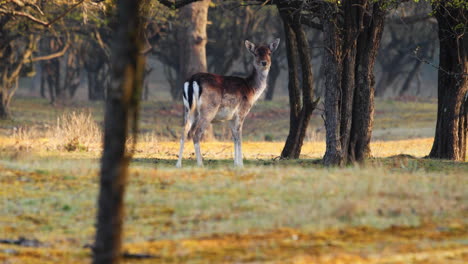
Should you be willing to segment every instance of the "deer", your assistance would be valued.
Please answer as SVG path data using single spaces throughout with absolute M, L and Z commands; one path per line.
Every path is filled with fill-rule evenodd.
M 259 98 L 267 87 L 267 79 L 271 63 L 271 55 L 279 47 L 280 39 L 277 39 L 266 45 L 256 45 L 248 40 L 245 40 L 245 46 L 249 52 L 254 56 L 253 69 L 250 75 L 245 78 L 233 76 L 225 76 L 209 73 L 197 73 L 193 75 L 184 82 L 183 93 L 184 115 L 184 124 L 181 139 L 178 160 L 175 167 L 181 168 L 185 139 L 193 140 L 197 163 L 198 167 L 203 167 L 203 161 L 200 146 L 200 141 L 207 126 L 211 123 L 229 121 L 230 126 L 234 143 L 234 167 L 243 167 L 242 144 L 242 129 L 244 121 L 250 110 L 254 104 Z

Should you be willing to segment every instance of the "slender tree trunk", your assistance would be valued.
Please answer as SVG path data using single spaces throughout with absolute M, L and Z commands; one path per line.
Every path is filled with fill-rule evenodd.
M 10 118 L 9 103 L 10 101 L 6 93 L 0 90 L 0 119 L 8 119 Z
M 141 88 L 144 68 L 144 58 L 138 54 L 141 49 L 140 32 L 140 21 L 138 17 L 141 0 L 119 0 L 117 6 L 118 25 L 112 53 L 112 80 L 106 104 L 104 140 L 104 149 L 101 163 L 100 187 L 98 203 L 97 229 L 93 260 L 93 264 L 110 263 L 118 263 L 121 255 L 121 243 L 124 207 L 123 203 L 130 156 L 127 152 L 125 146 L 129 126 L 136 130 L 138 110 L 139 92 Z
M 299 84 L 298 60 L 297 55 L 298 50 L 296 36 L 291 24 L 292 19 L 288 12 L 283 12 L 278 6 L 283 22 L 284 29 L 285 35 L 285 40 L 287 53 L 288 69 L 288 79 L 289 77 L 288 86 L 290 113 L 289 132 L 286 140 L 285 145 L 282 151 L 281 157 L 287 157 L 292 151 L 294 143 L 295 131 L 297 131 L 297 122 L 299 115 L 301 107 Z
M 423 64 L 422 60 L 416 60 L 414 65 L 410 72 L 405 80 L 404 84 L 402 86 L 401 90 L 400 90 L 398 95 L 401 96 L 405 95 L 410 89 L 412 81 L 416 78 L 420 71 L 420 69 Z
M 313 111 L 319 101 L 313 102 L 313 78 L 311 61 L 308 43 L 305 33 L 300 22 L 301 15 L 295 15 L 288 9 L 278 6 L 280 14 L 282 18 L 286 36 L 287 55 L 288 59 L 289 77 L 289 84 L 290 120 L 290 130 L 285 145 L 281 154 L 281 158 L 294 159 L 299 158 L 309 122 Z M 299 66 L 302 73 L 302 89 L 299 88 L 298 73 Z M 300 66 L 298 63 L 299 58 Z
M 324 14 L 323 25 L 325 50 L 323 60 L 323 65 L 325 80 L 325 112 L 326 142 L 326 151 L 323 159 L 323 163 L 328 166 L 333 165 L 343 165 L 344 161 L 342 146 L 340 136 L 341 134 L 340 127 L 341 87 L 341 53 L 340 49 L 341 41 L 339 34 L 339 30 L 337 27 L 337 17 L 333 14 L 335 14 L 334 8 L 331 4 Z
M 268 79 L 268 85 L 265 97 L 265 101 L 272 101 L 273 99 L 274 94 L 276 86 L 276 83 L 280 73 L 280 67 L 278 61 L 279 60 L 273 60 L 269 74 Z
M 468 35 L 461 30 L 457 30 L 460 24 L 465 24 L 465 30 L 468 23 L 468 10 L 450 6 L 450 1 L 444 0 L 433 4 L 433 8 L 435 12 L 435 16 L 438 21 L 439 29 L 440 51 L 440 62 L 438 74 L 438 106 L 436 130 L 434 141 L 429 157 L 431 158 L 448 159 L 462 161 L 466 160 L 466 151 L 468 107 Z

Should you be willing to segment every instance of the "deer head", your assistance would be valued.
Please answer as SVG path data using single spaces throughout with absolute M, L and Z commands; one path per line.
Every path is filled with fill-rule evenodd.
M 245 45 L 246 47 L 251 53 L 255 58 L 253 63 L 255 68 L 260 71 L 268 71 L 271 65 L 271 54 L 278 48 L 280 41 L 279 37 L 278 39 L 267 45 L 261 45 L 257 46 L 253 43 L 247 40 L 245 40 Z

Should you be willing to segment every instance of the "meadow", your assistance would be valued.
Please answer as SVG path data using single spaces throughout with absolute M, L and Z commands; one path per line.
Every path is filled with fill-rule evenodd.
M 244 169 L 232 167 L 233 146 L 229 139 L 229 129 L 221 124 L 214 127 L 217 141 L 201 143 L 206 168 L 195 168 L 193 145 L 187 144 L 183 169 L 175 169 L 181 127 L 182 104 L 170 102 L 142 102 L 140 128 L 127 185 L 124 236 L 124 263 L 444 263 L 468 263 L 468 163 L 425 159 L 431 147 L 435 123 L 436 103 L 433 99 L 417 100 L 380 100 L 376 101 L 376 114 L 372 147 L 373 158 L 362 164 L 338 168 L 323 168 L 320 160 L 325 150 L 323 121 L 319 110 L 315 112 L 300 160 L 282 160 L 278 158 L 288 131 L 288 109 L 286 100 L 258 102 L 244 124 Z M 44 99 L 21 97 L 12 102 L 13 120 L 0 121 L 0 263 L 89 263 L 93 240 L 101 147 L 103 104 L 85 102 L 65 107 L 52 107 Z

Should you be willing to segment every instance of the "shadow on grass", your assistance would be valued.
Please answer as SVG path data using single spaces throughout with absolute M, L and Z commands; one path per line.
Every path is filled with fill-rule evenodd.
M 407 155 L 399 155 L 397 156 L 382 158 L 372 158 L 367 160 L 361 164 L 350 164 L 345 167 L 368 167 L 388 169 L 393 171 L 404 172 L 414 172 L 418 171 L 435 172 L 468 172 L 468 162 L 458 162 L 447 160 L 442 160 L 418 158 Z M 244 159 L 244 168 L 250 168 L 273 167 L 285 168 L 283 167 L 299 167 L 315 169 L 321 169 L 325 168 L 322 163 L 322 159 L 301 159 L 291 160 L 269 159 L 251 159 L 253 160 Z M 171 168 L 175 168 L 176 159 L 142 158 L 134 158 L 132 161 L 133 165 L 141 167 Z M 230 168 L 234 167 L 232 159 L 204 159 L 204 168 L 209 169 Z M 183 159 L 183 168 L 189 168 L 197 167 L 195 159 Z
M 321 159 L 304 159 L 290 160 L 268 159 L 260 159 L 250 160 L 244 159 L 244 167 L 251 168 L 269 166 L 287 167 L 291 166 L 300 167 L 323 168 L 322 161 Z M 146 167 L 171 168 L 175 168 L 176 160 L 172 159 L 143 158 L 142 158 L 135 158 L 131 160 L 134 165 Z M 204 159 L 204 168 L 213 168 L 234 167 L 232 159 Z M 183 159 L 183 167 L 197 167 L 196 160 L 194 159 Z

